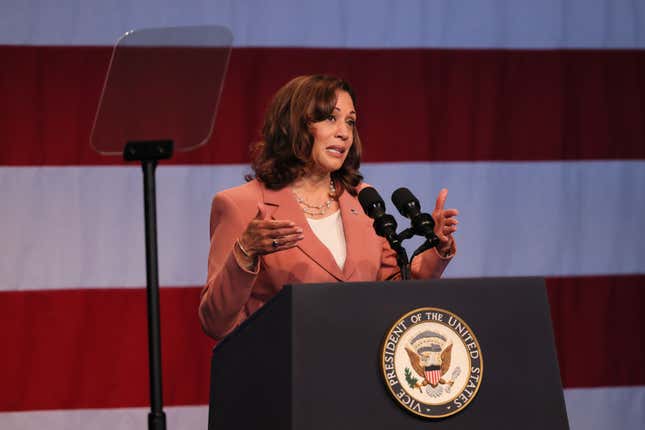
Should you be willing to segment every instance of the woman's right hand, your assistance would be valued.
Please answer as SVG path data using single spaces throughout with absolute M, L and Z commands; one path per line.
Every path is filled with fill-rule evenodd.
M 239 239 L 239 244 L 248 257 L 254 261 L 258 255 L 263 255 L 288 249 L 297 246 L 298 242 L 304 238 L 302 229 L 289 220 L 277 220 L 267 219 L 266 213 L 263 207 L 259 205 L 258 212 L 255 218 L 251 220 L 242 234 Z

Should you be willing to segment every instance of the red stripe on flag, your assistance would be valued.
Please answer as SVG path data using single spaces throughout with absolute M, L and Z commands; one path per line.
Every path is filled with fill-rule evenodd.
M 429 49 L 383 50 L 277 48 L 240 48 L 233 51 L 213 138 L 208 145 L 190 153 L 176 154 L 171 164 L 248 163 L 248 144 L 257 138 L 264 109 L 277 88 L 295 75 L 322 72 L 340 75 L 352 82 L 358 93 L 359 128 L 365 144 L 364 161 L 436 161 L 634 159 L 645 159 L 645 110 L 642 105 L 645 95 L 645 50 L 433 50 Z M 58 47 L 0 46 L 0 57 L 6 60 L 0 70 L 0 112 L 0 139 L 3 143 L 0 159 L 2 165 L 88 165 L 121 164 L 120 157 L 101 157 L 89 147 L 89 136 L 111 50 L 106 47 Z
M 0 328 L 0 337 L 8 349 L 0 357 L 0 378 L 3 388 L 0 392 L 0 411 L 49 409 L 135 407 L 149 404 L 146 296 L 144 289 L 91 289 L 0 293 L 0 312 L 7 317 Z M 214 343 L 201 331 L 196 311 L 199 301 L 199 288 L 163 288 L 161 292 L 161 311 L 164 403 L 168 405 L 204 404 L 208 402 L 210 355 Z
M 568 388 L 627 385 L 645 385 L 645 326 L 643 316 L 645 312 L 645 275 L 635 276 L 550 278 L 547 282 L 551 312 L 563 385 Z
M 7 350 L 0 357 L 0 379 L 4 388 L 0 392 L 0 411 L 46 409 L 101 408 L 142 406 L 148 405 L 148 381 L 145 294 L 143 289 L 0 292 L 0 314 L 8 316 L 0 327 L 0 336 Z M 645 351 L 643 347 L 645 335 L 642 319 L 645 303 L 645 275 L 633 276 L 546 279 L 564 387 L 645 385 Z M 166 405 L 206 404 L 208 400 L 209 372 L 212 342 L 201 332 L 196 314 L 200 288 L 163 288 L 161 293 L 162 339 L 164 382 L 164 401 Z

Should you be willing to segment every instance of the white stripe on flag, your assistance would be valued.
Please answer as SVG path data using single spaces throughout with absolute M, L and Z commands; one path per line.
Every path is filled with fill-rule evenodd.
M 60 0 L 56 2 L 40 1 L 4 1 L 0 6 L 0 44 L 63 45 L 112 45 L 123 32 L 138 28 L 188 25 L 223 24 L 233 29 L 235 46 L 283 46 L 371 48 L 388 47 L 495 48 L 645 48 L 645 6 L 631 0 L 553 0 L 545 1 L 523 0 L 475 0 L 465 3 L 452 0 L 415 1 L 373 0 L 338 2 L 303 2 L 299 0 L 249 0 L 242 2 L 223 0 L 184 0 L 179 8 L 171 2 L 163 4 L 153 0 L 132 0 L 115 3 L 98 0 Z
M 636 387 L 569 389 L 564 390 L 566 404 L 571 430 L 604 430 L 609 429 L 632 430 L 641 430 L 645 422 L 645 385 Z M 94 409 L 9 412 L 0 413 L 0 428 L 8 430 L 27 430 L 47 428 L 49 430 L 91 429 L 96 430 L 136 430 L 146 428 L 148 408 L 121 408 L 117 409 Z M 208 406 L 166 407 L 168 429 L 207 429 Z
M 116 409 L 49 410 L 43 411 L 8 412 L 0 413 L 0 428 L 4 430 L 32 430 L 37 429 L 60 430 L 84 429 L 101 430 L 139 430 L 147 428 L 147 416 L 150 408 L 120 408 Z M 206 430 L 208 421 L 208 406 L 178 406 L 163 408 L 166 415 L 168 429 L 185 429 Z
M 642 430 L 645 426 L 645 385 L 635 387 L 613 387 L 574 389 L 568 389 L 564 390 L 566 404 L 571 430 L 605 430 L 609 429 L 630 430 Z
M 390 213 L 396 212 L 389 200 L 392 190 L 405 185 L 417 195 L 424 211 L 431 212 L 439 189 L 446 186 L 450 191 L 446 206 L 459 208 L 458 255 L 445 274 L 451 277 L 505 276 L 570 276 L 631 274 L 645 272 L 645 243 L 636 232 L 645 231 L 645 161 L 621 161 L 617 162 L 445 163 L 395 163 L 367 164 L 362 169 L 368 182 L 377 188 L 386 201 Z M 0 200 L 11 203 L 0 214 L 0 234 L 3 250 L 0 268 L 1 290 L 27 290 L 106 287 L 140 287 L 145 285 L 142 182 L 140 169 L 135 167 L 0 167 Z M 208 241 L 210 201 L 215 192 L 242 183 L 248 166 L 162 166 L 158 170 L 157 193 L 161 284 L 171 286 L 199 286 L 205 281 Z M 396 214 L 401 229 L 409 223 Z

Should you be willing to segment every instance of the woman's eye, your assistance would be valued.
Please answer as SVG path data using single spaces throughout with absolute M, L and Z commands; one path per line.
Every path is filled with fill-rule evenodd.
M 336 119 L 337 118 L 333 115 L 329 115 L 327 118 L 328 121 L 334 122 Z
M 347 123 L 351 128 L 355 127 L 356 123 L 356 121 L 354 120 L 348 120 Z

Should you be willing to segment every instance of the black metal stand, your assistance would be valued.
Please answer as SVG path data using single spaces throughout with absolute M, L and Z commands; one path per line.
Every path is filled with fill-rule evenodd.
M 401 269 L 401 280 L 406 281 L 411 278 L 411 272 L 410 263 L 408 263 L 408 258 L 407 253 L 404 249 L 403 252 L 405 252 L 405 256 L 401 256 L 401 255 L 397 253 L 397 264 L 399 265 L 399 269 Z
M 143 173 L 146 256 L 147 300 L 148 329 L 149 363 L 150 393 L 151 410 L 148 416 L 148 430 L 166 430 L 166 417 L 163 411 L 162 390 L 161 342 L 160 333 L 160 306 L 159 295 L 156 205 L 155 172 L 158 161 L 172 157 L 173 147 L 173 142 L 168 140 L 160 140 L 158 141 L 128 142 L 124 150 L 124 160 L 129 161 L 141 161 Z
M 401 276 L 402 280 L 407 280 L 411 279 L 411 260 L 408 260 L 407 252 L 403 246 L 402 247 L 402 242 L 407 239 L 409 239 L 414 236 L 412 229 L 408 228 L 397 234 L 397 239 L 400 244 L 400 250 L 395 250 L 397 253 L 397 263 L 401 271 Z
M 402 246 L 399 250 L 395 250 L 397 254 L 397 265 L 399 266 L 401 273 L 401 280 L 409 280 L 411 277 L 411 270 L 410 265 L 408 261 L 407 252 Z

